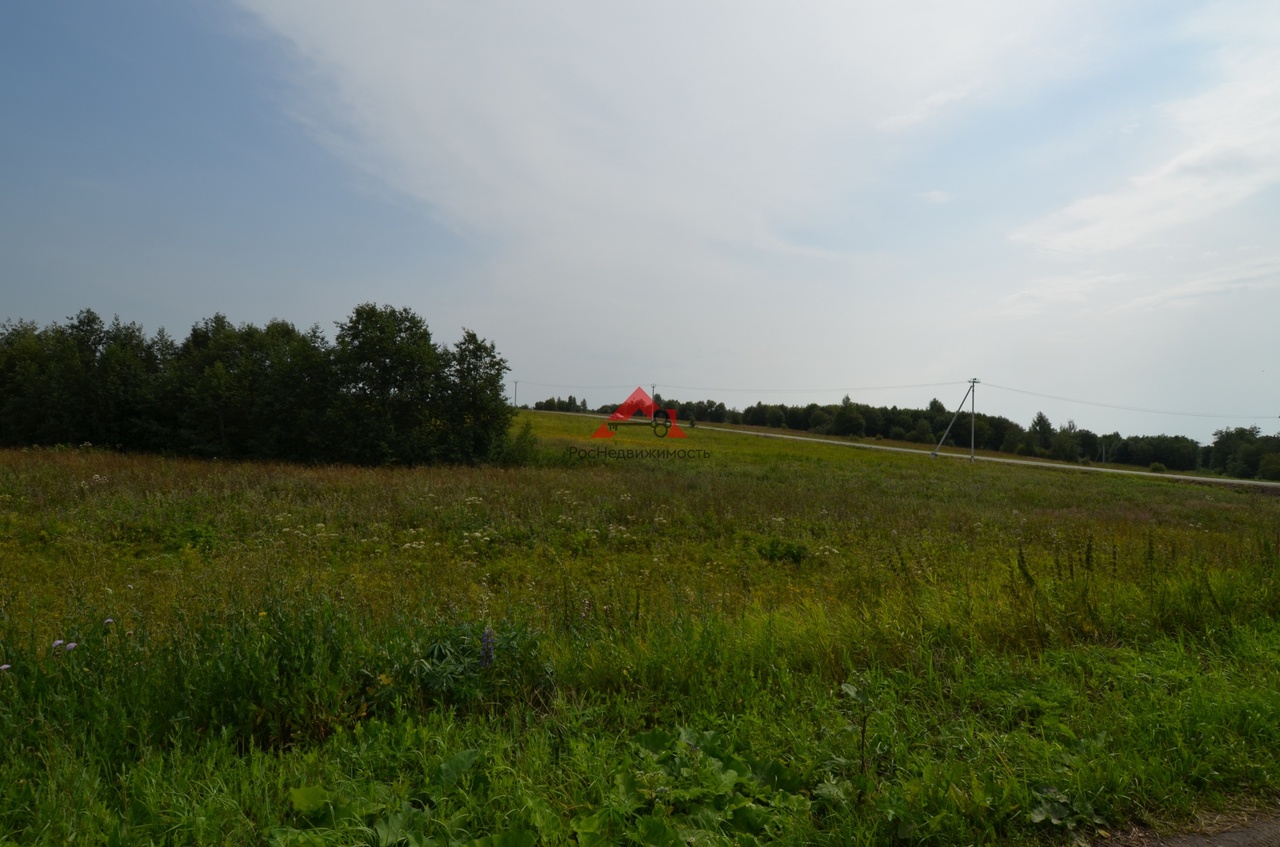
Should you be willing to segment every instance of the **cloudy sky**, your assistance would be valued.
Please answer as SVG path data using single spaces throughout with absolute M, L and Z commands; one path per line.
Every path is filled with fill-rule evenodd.
M 220 311 L 239 324 L 279 318 L 328 330 L 360 301 L 412 307 L 449 343 L 466 327 L 498 343 L 523 402 L 572 393 L 596 405 L 621 401 L 638 383 L 684 399 L 712 397 L 740 407 L 758 400 L 922 405 L 935 396 L 953 408 L 977 376 L 979 409 L 1027 423 L 1036 411 L 1098 431 L 1186 434 L 1203 441 L 1224 425 L 1280 430 L 1280 4 L 1266 2 L 689 2 L 511 4 L 300 0 L 53 2 L 13 0 L 0 7 L 0 318 L 59 321 L 85 307 L 184 337 L 192 323 Z

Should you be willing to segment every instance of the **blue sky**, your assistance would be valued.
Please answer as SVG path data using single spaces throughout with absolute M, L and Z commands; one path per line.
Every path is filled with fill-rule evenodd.
M 348 167 L 313 142 L 281 101 L 285 63 L 244 27 L 234 10 L 194 4 L 125 2 L 117 3 L 17 3 L 6 6 L 0 38 L 0 106 L 7 117 L 0 132 L 4 155 L 0 209 L 0 277 L 4 284 L 6 316 L 55 321 L 85 306 L 181 334 L 195 321 L 221 311 L 240 321 L 260 322 L 276 315 L 300 324 L 329 324 L 361 299 L 343 280 L 373 273 L 407 276 L 425 264 L 452 256 L 454 238 L 416 210 L 370 191 Z
M 542 4 L 520 8 L 416 2 L 245 0 L 236 3 L 16 2 L 0 9 L 0 317 L 58 321 L 86 306 L 182 337 L 192 323 L 220 311 L 235 321 L 331 325 L 364 300 L 413 307 L 447 343 L 467 327 L 498 343 L 526 400 L 573 393 L 599 405 L 623 399 L 637 383 L 741 406 L 759 400 L 922 404 L 935 396 L 954 407 L 971 375 L 983 379 L 979 407 L 1027 423 L 1036 411 L 1098 431 L 1185 433 L 1203 441 L 1222 426 L 1280 423 L 1280 10 L 1272 3 L 862 3 Z

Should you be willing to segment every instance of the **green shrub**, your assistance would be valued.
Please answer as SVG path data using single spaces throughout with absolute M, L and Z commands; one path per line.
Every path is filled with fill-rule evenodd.
M 142 749 L 214 736 L 235 741 L 239 747 L 276 748 L 318 741 L 373 716 L 389 718 L 441 708 L 470 711 L 505 708 L 514 703 L 547 703 L 552 689 L 552 674 L 540 654 L 539 635 L 516 623 L 440 622 L 424 610 L 376 619 L 357 615 L 322 594 L 264 596 L 256 603 L 194 615 L 181 615 L 165 637 L 155 637 L 141 624 L 125 631 L 114 620 L 89 616 L 66 626 L 66 637 L 41 650 L 9 621 L 0 631 L 0 655 L 9 666 L 0 696 L 0 726 L 7 725 L 31 743 L 47 732 L 75 734 L 122 757 Z
M 788 562 L 793 565 L 798 565 L 810 556 L 808 548 L 805 544 L 775 537 L 770 537 L 764 542 L 758 545 L 757 550 L 763 559 L 770 562 Z

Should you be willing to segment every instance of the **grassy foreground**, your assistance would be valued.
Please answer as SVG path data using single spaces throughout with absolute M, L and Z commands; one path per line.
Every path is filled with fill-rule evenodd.
M 521 469 L 368 470 L 193 462 L 73 450 L 0 454 L 0 843 L 457 844 L 959 844 L 1092 838 L 1133 821 L 1168 825 L 1201 809 L 1276 796 L 1280 780 L 1280 499 L 1261 493 L 1118 476 L 944 461 L 694 430 L 682 441 L 625 429 L 612 442 L 590 441 L 594 420 L 526 413 L 542 441 L 540 465 Z M 603 446 L 621 450 L 687 450 L 697 454 L 584 459 L 570 452 Z

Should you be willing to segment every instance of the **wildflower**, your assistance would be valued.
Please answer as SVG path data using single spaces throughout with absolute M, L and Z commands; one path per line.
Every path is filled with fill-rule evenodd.
M 103 626 L 109 626 L 113 624 L 114 623 L 114 619 L 110 617 L 108 617 L 104 622 Z
M 52 649 L 57 649 L 62 646 L 65 642 L 61 639 L 56 639 L 52 645 Z
M 77 642 L 71 642 L 66 644 L 65 651 L 69 652 L 73 650 L 77 647 Z
M 480 655 L 481 666 L 487 668 L 493 663 L 496 641 L 496 637 L 494 632 L 491 627 L 486 627 L 482 635 L 481 644 L 481 657 Z
M 7 671 L 11 668 L 11 664 L 5 663 L 7 664 L 0 665 L 0 672 Z

